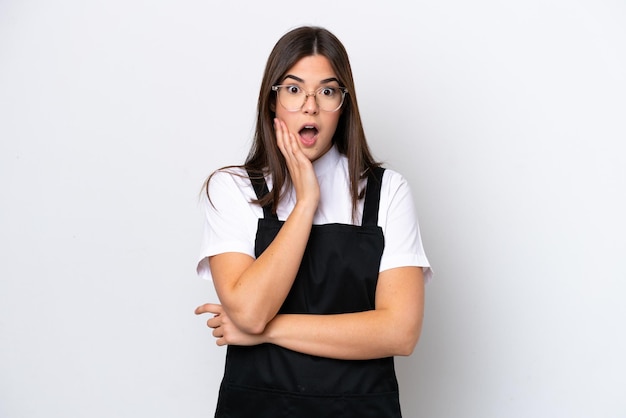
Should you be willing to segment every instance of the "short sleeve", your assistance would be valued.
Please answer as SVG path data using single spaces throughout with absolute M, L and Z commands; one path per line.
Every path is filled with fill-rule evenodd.
M 417 214 L 414 205 L 413 196 L 405 178 L 393 170 L 387 169 L 383 178 L 379 214 L 379 225 L 383 228 L 385 239 L 385 246 L 381 262 L 380 271 L 403 266 L 417 266 L 423 268 L 425 281 L 429 281 L 433 273 L 423 246 Z
M 208 197 L 205 190 L 200 201 L 201 211 L 204 223 L 197 272 L 201 278 L 211 280 L 212 278 L 208 258 L 214 255 L 229 252 L 237 252 L 247 254 L 254 258 L 254 244 L 260 207 L 250 203 L 255 197 L 247 176 L 224 171 L 217 171 L 210 179 L 208 183 Z

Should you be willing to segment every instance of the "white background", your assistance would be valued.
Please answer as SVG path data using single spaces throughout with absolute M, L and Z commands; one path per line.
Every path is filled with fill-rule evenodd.
M 621 0 L 432 1 L 336 2 L 170 0 L 48 1 L 0 0 L 0 418 L 78 417 L 211 417 L 223 366 L 224 349 L 216 347 L 202 319 L 192 315 L 196 305 L 215 299 L 212 286 L 194 275 L 202 225 L 197 200 L 203 179 L 216 167 L 242 162 L 249 148 L 259 84 L 268 53 L 281 34 L 302 23 L 326 26 L 342 39 L 350 55 L 368 139 L 377 158 L 404 174 L 412 184 L 426 248 L 437 275 L 428 286 L 424 333 L 413 356 L 397 360 L 405 416 L 446 418 L 531 417 L 626 417 L 625 255 L 626 251 L 626 4 Z

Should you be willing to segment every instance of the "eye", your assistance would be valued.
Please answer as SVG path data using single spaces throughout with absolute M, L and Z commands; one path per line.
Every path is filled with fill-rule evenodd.
M 301 88 L 296 85 L 288 85 L 284 87 L 285 91 L 290 94 L 296 95 L 301 93 Z
M 320 89 L 320 95 L 328 97 L 332 97 L 337 94 L 337 88 L 329 87 L 324 87 Z

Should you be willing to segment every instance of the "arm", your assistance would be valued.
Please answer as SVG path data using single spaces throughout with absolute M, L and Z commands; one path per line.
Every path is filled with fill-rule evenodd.
M 248 255 L 237 253 L 223 253 L 210 257 L 209 262 L 217 294 L 226 314 L 241 330 L 251 334 L 258 334 L 262 332 L 269 321 L 275 316 L 287 295 L 296 276 L 308 239 L 319 198 L 319 186 L 311 163 L 300 150 L 296 137 L 290 133 L 282 122 L 277 121 L 275 126 L 278 146 L 285 158 L 292 182 L 296 192 L 296 205 L 273 242 L 256 260 Z
M 422 272 L 420 267 L 402 267 L 385 271 L 380 274 L 376 292 L 376 310 L 355 313 L 332 315 L 279 315 L 269 324 L 264 340 L 296 351 L 319 356 L 343 359 L 366 359 L 402 355 L 406 356 L 411 354 L 419 338 L 423 319 L 424 291 Z
M 421 267 L 400 267 L 380 272 L 376 293 L 376 308 L 370 311 L 331 315 L 278 315 L 268 325 L 261 335 L 250 335 L 238 329 L 218 305 L 203 305 L 197 313 L 213 312 L 217 315 L 207 321 L 208 326 L 214 329 L 213 334 L 217 339 L 217 344 L 253 345 L 263 343 L 272 343 L 298 352 L 325 357 L 341 359 L 369 359 L 400 355 L 410 355 L 418 341 L 421 331 L 424 308 L 424 282 Z

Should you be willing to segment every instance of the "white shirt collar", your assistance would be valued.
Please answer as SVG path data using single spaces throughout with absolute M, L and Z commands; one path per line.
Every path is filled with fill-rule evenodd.
M 326 153 L 312 163 L 317 176 L 319 177 L 323 175 L 337 166 L 341 157 L 341 155 L 337 149 L 336 145 L 333 145 Z

